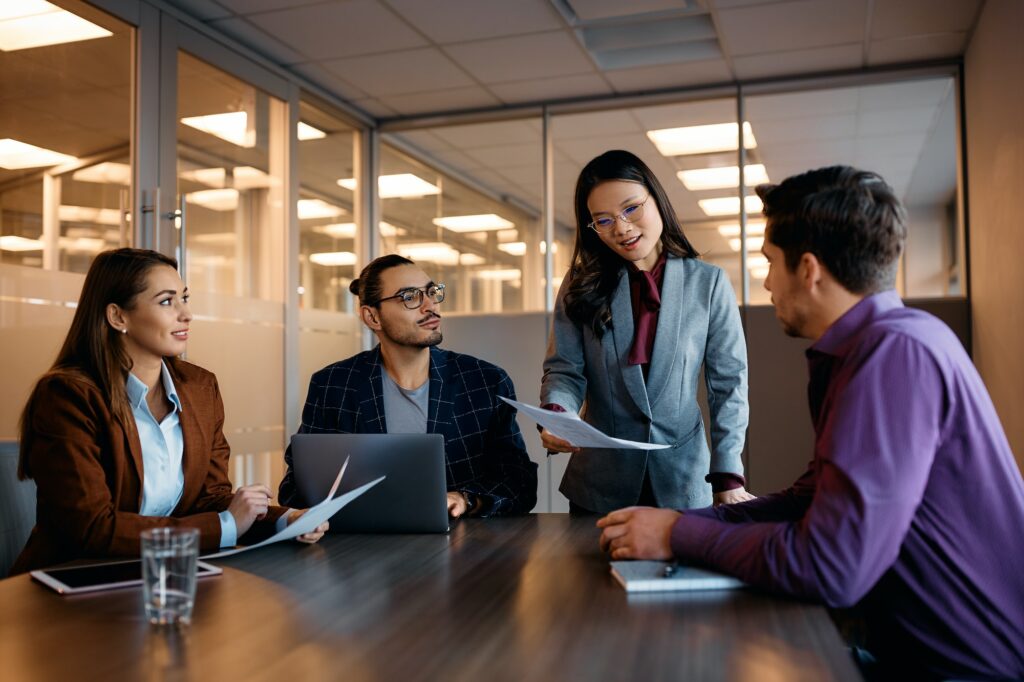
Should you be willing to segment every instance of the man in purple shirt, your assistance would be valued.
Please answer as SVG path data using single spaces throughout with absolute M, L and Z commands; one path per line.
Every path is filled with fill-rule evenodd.
M 615 559 L 679 559 L 730 573 L 755 586 L 840 607 L 856 606 L 867 623 L 869 648 L 882 675 L 906 677 L 1024 678 L 1024 571 L 1017 564 L 1024 542 L 1024 482 L 983 382 L 954 334 L 931 314 L 905 308 L 892 286 L 906 233 L 900 203 L 880 176 L 847 167 L 830 167 L 758 187 L 768 222 L 763 250 L 771 265 L 765 282 L 785 333 L 814 340 L 807 354 L 810 376 L 808 395 L 815 432 L 814 456 L 808 470 L 788 490 L 744 503 L 681 512 L 636 507 L 615 511 L 600 520 L 602 547 Z

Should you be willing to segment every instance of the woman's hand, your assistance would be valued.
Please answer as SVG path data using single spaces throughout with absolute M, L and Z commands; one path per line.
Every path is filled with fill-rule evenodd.
M 578 453 L 580 448 L 574 446 L 569 442 L 550 433 L 547 429 L 543 429 L 540 434 L 543 446 L 550 452 L 565 453 Z
M 329 522 L 325 521 L 317 527 L 314 531 L 297 536 L 295 539 L 300 542 L 311 544 L 318 542 L 329 528 Z M 293 510 L 288 512 L 287 524 L 290 525 L 299 519 L 302 515 L 306 513 L 307 509 Z
M 270 500 L 272 493 L 268 487 L 262 484 L 238 487 L 228 509 L 234 518 L 238 537 L 243 536 L 251 527 L 255 521 L 264 518 L 268 510 Z
M 756 496 L 749 493 L 742 486 L 731 490 L 719 492 L 713 494 L 713 503 L 715 507 L 723 504 L 734 504 L 748 501 L 756 499 Z

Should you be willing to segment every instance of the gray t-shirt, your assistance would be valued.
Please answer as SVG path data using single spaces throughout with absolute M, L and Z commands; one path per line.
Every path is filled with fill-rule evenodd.
M 405 389 L 398 385 L 390 376 L 385 369 L 382 374 L 384 410 L 388 433 L 427 433 L 428 408 L 429 396 L 429 379 L 420 386 L 414 389 Z

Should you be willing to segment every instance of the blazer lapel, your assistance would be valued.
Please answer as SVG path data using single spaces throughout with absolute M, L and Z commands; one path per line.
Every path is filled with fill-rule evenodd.
M 204 434 L 198 419 L 198 409 L 212 409 L 212 406 L 200 404 L 204 401 L 195 401 L 190 393 L 188 385 L 174 377 L 176 390 L 181 404 L 179 415 L 179 422 L 182 432 L 183 445 L 182 462 L 184 477 L 184 491 L 200 491 L 209 466 L 210 438 Z M 187 499 L 184 493 L 174 513 L 183 512 L 192 506 L 194 499 Z
M 628 275 L 623 269 L 611 305 L 613 324 L 612 334 L 614 347 L 611 349 L 614 356 L 614 365 L 618 367 L 632 400 L 643 413 L 650 418 L 652 414 L 641 366 L 628 364 L 628 356 L 633 341 L 634 327 Z
M 680 357 L 679 346 L 682 334 L 681 319 L 683 314 L 684 280 L 684 267 L 685 263 L 683 259 L 669 257 L 666 262 L 661 291 L 662 304 L 659 313 L 654 346 L 652 350 L 650 366 L 648 371 L 647 394 L 652 404 L 656 403 L 673 376 L 674 366 Z
M 138 483 L 138 490 L 136 502 L 136 508 L 141 509 L 143 489 L 144 466 L 142 456 L 141 441 L 134 420 L 129 424 L 124 424 L 120 418 L 115 416 L 116 421 L 120 424 L 123 430 L 130 455 L 134 465 Z
M 436 347 L 431 347 L 430 352 L 428 415 L 427 428 L 428 433 L 439 433 L 439 426 L 451 424 L 454 404 L 451 396 L 452 384 L 449 377 L 450 371 L 446 359 L 445 353 Z

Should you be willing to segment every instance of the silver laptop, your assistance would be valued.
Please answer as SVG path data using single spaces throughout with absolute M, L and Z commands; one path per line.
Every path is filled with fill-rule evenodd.
M 442 434 L 294 434 L 291 440 L 292 464 L 297 490 L 308 505 L 317 503 L 326 496 L 346 458 L 351 458 L 337 494 L 352 490 L 381 476 L 386 478 L 338 512 L 330 521 L 330 532 L 361 533 L 439 533 L 449 531 L 444 444 Z

